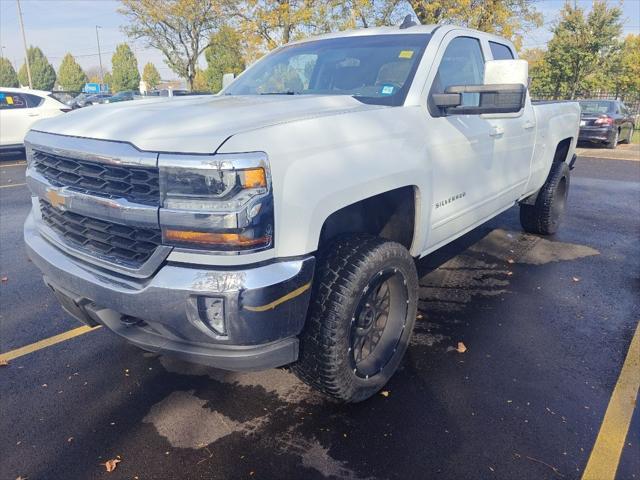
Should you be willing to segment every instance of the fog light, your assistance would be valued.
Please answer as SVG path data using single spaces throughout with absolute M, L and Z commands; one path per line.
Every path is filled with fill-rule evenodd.
M 224 298 L 216 297 L 210 297 L 198 296 L 189 298 L 187 311 L 189 319 L 198 327 L 202 330 L 204 330 L 202 327 L 206 327 L 217 335 L 227 335 L 224 317 Z M 209 334 L 212 332 L 204 331 Z

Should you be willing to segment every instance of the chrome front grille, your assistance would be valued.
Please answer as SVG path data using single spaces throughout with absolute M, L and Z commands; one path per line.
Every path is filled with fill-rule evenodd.
M 66 244 L 90 255 L 118 264 L 133 268 L 139 267 L 147 261 L 161 243 L 161 234 L 159 229 L 144 228 L 128 226 L 78 214 L 70 211 L 60 211 L 47 202 L 40 198 L 39 204 L 42 218 L 45 224 L 63 238 Z
M 110 198 L 124 198 L 131 202 L 147 205 L 158 206 L 160 201 L 159 184 L 159 172 L 157 168 L 112 165 L 108 163 L 101 163 L 59 156 L 46 152 L 34 150 L 32 160 L 34 169 L 43 176 L 53 185 L 57 187 L 69 187 L 84 193 Z

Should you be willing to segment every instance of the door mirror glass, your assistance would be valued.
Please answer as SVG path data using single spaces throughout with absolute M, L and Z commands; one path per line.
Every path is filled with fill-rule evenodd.
M 528 62 L 525 60 L 494 60 L 485 62 L 484 71 L 484 85 L 505 84 L 521 84 L 526 87 L 528 84 Z

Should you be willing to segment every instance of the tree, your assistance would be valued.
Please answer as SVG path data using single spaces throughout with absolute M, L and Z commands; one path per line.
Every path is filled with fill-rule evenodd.
M 0 56 L 0 87 L 19 87 L 18 77 L 13 66 L 9 60 Z
M 197 92 L 204 92 L 211 91 L 209 87 L 206 75 L 204 70 L 197 68 L 193 83 L 192 91 Z
M 594 1 L 588 16 L 583 9 L 567 2 L 561 11 L 559 20 L 552 30 L 554 35 L 549 42 L 544 59 L 548 73 L 548 87 L 555 99 L 565 95 L 573 100 L 581 90 L 589 90 L 602 81 L 603 74 L 608 72 L 619 49 L 619 37 L 622 31 L 621 10 L 617 7 L 608 7 L 605 1 Z
M 119 11 L 129 19 L 129 25 L 124 28 L 125 33 L 134 39 L 144 39 L 149 46 L 156 48 L 164 54 L 166 64 L 179 76 L 186 79 L 192 89 L 199 57 L 210 45 L 209 41 L 210 37 L 218 28 L 223 21 L 222 2 L 214 0 L 122 0 L 122 5 Z
M 522 35 L 531 29 L 536 28 L 542 25 L 542 15 L 536 11 L 533 5 L 536 0 L 409 0 L 420 22 L 424 24 L 452 23 L 503 36 L 512 40 L 519 49 L 522 42 Z
M 54 69 L 40 49 L 40 48 L 31 46 L 28 50 L 27 56 L 28 56 L 33 86 L 34 89 L 45 90 L 52 90 L 56 80 L 56 74 Z M 26 64 L 23 64 L 19 71 L 18 75 L 19 81 L 21 85 L 29 85 Z
M 112 85 L 113 87 L 113 76 L 111 72 L 107 71 L 105 71 L 103 77 L 103 84 L 108 86 L 111 92 L 112 91 L 113 93 Z M 98 82 L 96 83 L 99 83 L 99 79 Z
M 214 92 L 218 92 L 222 87 L 222 76 L 226 73 L 233 73 L 237 75 L 245 69 L 244 54 L 244 49 L 241 34 L 233 28 L 228 26 L 223 26 L 217 33 L 213 34 L 209 42 L 211 46 L 205 51 L 205 57 L 208 65 L 204 73 L 206 84 L 206 88 Z
M 619 57 L 619 74 L 614 77 L 615 88 L 617 93 L 623 98 L 628 97 L 634 97 L 640 100 L 640 35 L 636 34 L 630 34 L 625 39 L 621 47 Z
M 80 92 L 88 80 L 88 77 L 70 53 L 67 53 L 61 63 L 58 72 L 58 83 L 62 88 L 63 90 Z
M 112 57 L 112 83 L 111 88 L 113 92 L 128 90 L 136 90 L 139 88 L 140 76 L 136 57 L 128 45 L 124 43 L 118 45 Z
M 153 63 L 149 62 L 144 67 L 142 77 L 143 80 L 146 84 L 148 89 L 152 90 L 157 87 L 161 80 L 160 74 L 156 68 Z

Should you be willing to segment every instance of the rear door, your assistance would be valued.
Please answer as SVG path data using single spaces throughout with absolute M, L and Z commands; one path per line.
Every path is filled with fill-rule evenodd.
M 520 113 L 500 114 L 486 114 L 482 116 L 490 123 L 493 148 L 493 167 L 497 173 L 494 180 L 498 204 L 507 204 L 516 200 L 523 194 L 529 177 L 535 141 L 536 127 L 535 113 L 529 97 L 525 103 L 525 108 Z M 495 41 L 488 41 L 483 45 L 493 60 L 511 60 L 515 57 L 509 45 Z

